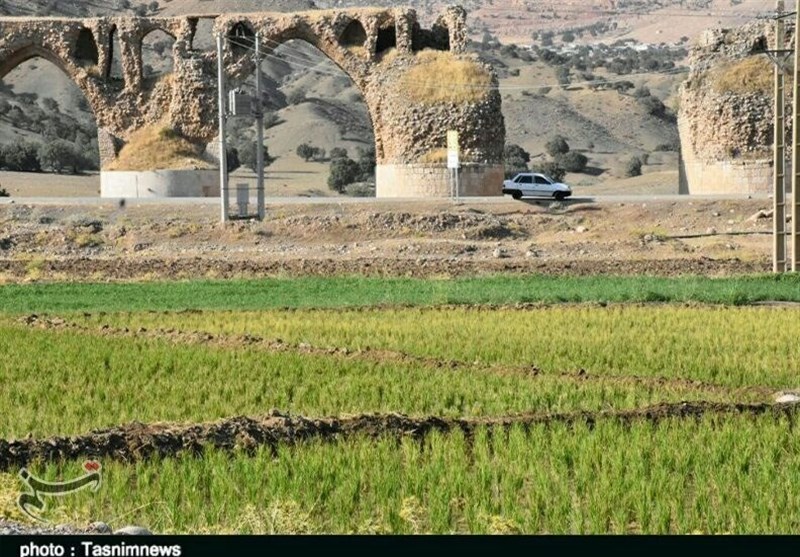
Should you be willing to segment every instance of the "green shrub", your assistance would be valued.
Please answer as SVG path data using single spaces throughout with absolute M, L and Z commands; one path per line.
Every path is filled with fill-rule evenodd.
M 544 162 L 533 165 L 532 170 L 534 172 L 544 174 L 556 181 L 559 182 L 563 180 L 567 171 L 556 162 L 547 162 Z
M 328 180 L 328 184 L 329 188 L 339 193 L 344 193 L 346 186 L 358 181 L 361 173 L 361 169 L 358 163 L 349 158 L 346 157 L 335 159 L 331 162 L 330 173 Z
M 238 144 L 236 148 L 241 166 L 251 169 L 253 172 L 257 172 L 257 146 L 255 140 L 249 140 Z M 262 144 L 264 165 L 265 168 L 271 165 L 275 159 L 269 155 L 268 148 Z
M 313 157 L 315 152 L 315 148 L 308 144 L 304 143 L 299 145 L 296 150 L 296 154 L 306 162 L 310 161 Z
M 584 171 L 588 164 L 588 158 L 583 154 L 572 151 L 567 153 L 557 155 L 554 159 L 556 163 L 568 172 L 580 173 Z
M 530 154 L 517 144 L 507 144 L 504 150 L 505 172 L 507 178 L 511 178 L 517 174 L 528 171 L 528 167 L 527 163 L 531 160 Z
M 12 171 L 25 172 L 41 172 L 41 166 L 38 154 L 40 144 L 28 142 L 24 140 L 20 140 L 14 143 L 8 144 L 2 147 L 2 154 L 0 157 L 3 161 L 5 168 Z
M 627 177 L 631 177 L 640 176 L 642 173 L 642 168 L 643 164 L 641 158 L 637 156 L 633 156 L 626 164 L 625 174 Z
M 560 135 L 556 135 L 549 140 L 545 145 L 545 150 L 550 156 L 554 157 L 560 154 L 566 154 L 570 149 L 569 145 L 564 137 Z
M 69 172 L 76 175 L 90 164 L 79 150 L 75 144 L 62 140 L 52 140 L 40 146 L 38 150 L 38 157 L 42 169 L 51 171 L 57 173 Z

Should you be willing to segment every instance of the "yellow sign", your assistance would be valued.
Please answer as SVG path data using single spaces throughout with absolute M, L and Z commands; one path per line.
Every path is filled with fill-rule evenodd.
M 457 131 L 447 131 L 447 148 L 449 152 L 453 152 L 458 153 L 459 151 L 459 135 Z
M 457 131 L 448 131 L 447 134 L 448 160 L 448 169 L 457 169 L 460 167 L 459 152 L 459 135 Z

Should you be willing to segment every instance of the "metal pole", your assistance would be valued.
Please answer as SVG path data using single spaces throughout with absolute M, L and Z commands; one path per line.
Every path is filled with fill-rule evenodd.
M 800 218 L 800 150 L 800 109 L 800 48 L 798 48 L 798 38 L 800 27 L 800 8 L 796 12 L 795 41 L 795 58 L 793 92 L 794 101 L 793 108 L 793 155 L 792 204 L 792 262 L 791 271 L 796 272 L 800 271 L 800 223 L 797 222 Z
M 219 153 L 221 212 L 221 221 L 224 223 L 228 221 L 229 217 L 228 180 L 226 134 L 226 110 L 225 101 L 226 93 L 224 59 L 224 50 L 223 37 L 220 33 L 217 37 L 218 77 L 218 104 L 219 126 Z
M 773 198 L 774 202 L 773 215 L 773 272 L 778 273 L 787 272 L 786 249 L 786 221 L 785 154 L 785 84 L 784 69 L 781 64 L 775 64 L 775 88 L 774 92 L 775 108 L 774 151 L 774 185 Z M 777 14 L 775 34 L 776 45 L 775 49 L 779 54 L 784 48 L 784 22 L 781 17 L 784 11 L 784 0 L 777 0 Z
M 256 68 L 255 72 L 256 86 L 255 114 L 256 118 L 256 147 L 257 151 L 256 156 L 257 176 L 257 195 L 258 219 L 263 220 L 265 216 L 264 163 L 263 149 L 264 141 L 264 118 L 263 111 L 262 86 L 260 42 L 260 36 L 256 33 L 255 42 L 255 54 Z

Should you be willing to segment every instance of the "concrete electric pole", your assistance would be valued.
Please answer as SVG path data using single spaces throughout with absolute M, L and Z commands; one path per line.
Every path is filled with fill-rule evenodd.
M 219 157 L 220 179 L 221 213 L 221 220 L 224 224 L 229 218 L 228 181 L 226 133 L 226 93 L 224 59 L 224 38 L 220 33 L 217 38 L 218 74 L 218 104 L 219 130 Z
M 264 220 L 265 216 L 264 162 L 264 118 L 262 89 L 261 58 L 261 43 L 259 34 L 255 35 L 255 60 L 256 98 L 254 104 L 256 127 L 256 136 L 257 196 L 257 212 L 259 220 Z
M 791 268 L 792 272 L 800 272 L 800 221 L 800 176 L 800 58 L 800 51 L 798 47 L 800 31 L 800 5 L 795 14 L 795 46 L 794 50 L 795 62 L 794 68 L 793 139 L 793 162 L 792 197 L 792 250 L 792 263 Z
M 785 70 L 781 61 L 782 57 L 780 53 L 785 50 L 785 25 L 782 18 L 784 11 L 784 0 L 777 0 L 775 32 L 775 50 L 778 63 L 775 64 L 775 88 L 774 92 L 775 108 L 774 150 L 773 227 L 773 272 L 782 273 L 787 271 L 786 229 L 785 144 Z

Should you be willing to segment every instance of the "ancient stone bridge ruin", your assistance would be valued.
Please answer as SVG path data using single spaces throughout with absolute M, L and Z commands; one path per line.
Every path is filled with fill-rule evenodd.
M 773 188 L 772 147 L 774 141 L 773 78 L 773 65 L 762 52 L 774 46 L 773 25 L 761 22 L 728 29 L 716 28 L 707 30 L 695 41 L 688 60 L 692 71 L 680 89 L 678 124 L 681 142 L 680 193 L 694 194 L 770 194 Z M 786 99 L 787 123 L 791 122 L 791 76 L 786 77 Z M 794 30 L 791 24 L 787 30 L 786 49 L 794 48 Z M 790 125 L 785 128 L 787 145 L 791 145 Z
M 287 40 L 298 39 L 308 42 L 337 64 L 353 81 L 366 102 L 375 133 L 378 197 L 447 195 L 447 172 L 442 158 L 448 129 L 459 131 L 462 154 L 461 195 L 499 195 L 503 173 L 502 160 L 505 132 L 496 77 L 492 69 L 466 54 L 466 12 L 460 7 L 448 8 L 428 30 L 421 27 L 414 10 L 405 8 L 316 11 L 293 13 L 257 13 L 162 17 L 104 17 L 85 19 L 0 17 L 0 79 L 29 58 L 42 57 L 61 69 L 83 91 L 97 122 L 102 167 L 110 164 L 133 134 L 147 125 L 164 123 L 201 149 L 213 144 L 217 131 L 217 53 L 195 47 L 200 20 L 213 20 L 214 35 L 238 38 L 238 43 L 259 34 L 264 40 L 266 54 Z M 159 29 L 173 38 L 173 72 L 160 79 L 146 79 L 143 71 L 142 46 L 145 36 Z M 233 85 L 244 80 L 254 69 L 253 59 L 235 45 L 226 54 L 227 77 Z M 122 74 L 117 77 L 111 69 L 116 57 L 121 62 Z M 441 68 L 462 69 L 436 79 Z

